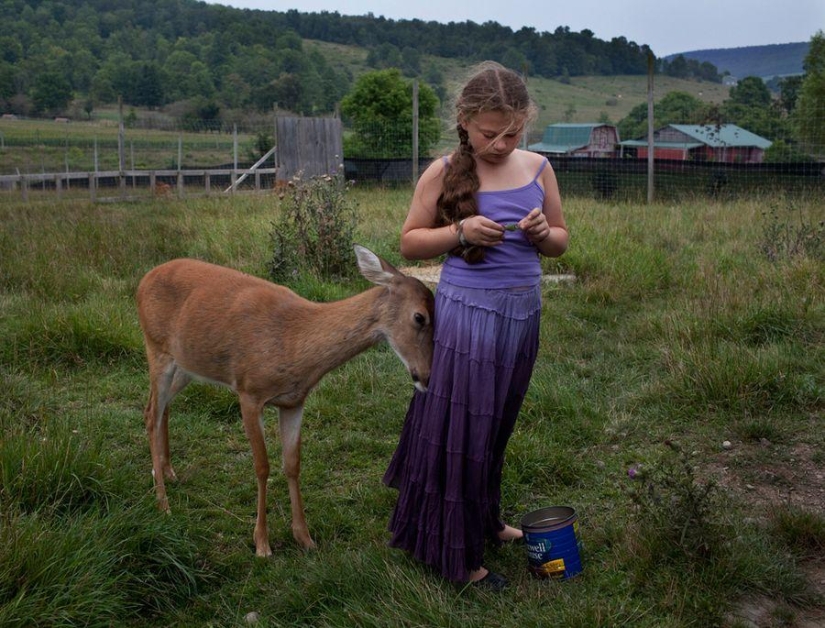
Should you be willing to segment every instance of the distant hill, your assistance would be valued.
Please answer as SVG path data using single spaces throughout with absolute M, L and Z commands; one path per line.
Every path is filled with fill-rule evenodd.
M 716 66 L 720 73 L 728 72 L 733 76 L 739 79 L 749 76 L 757 76 L 768 80 L 775 77 L 802 74 L 804 60 L 809 48 L 809 42 L 793 43 L 720 49 L 713 49 L 690 51 L 667 56 L 666 60 L 670 61 L 681 53 L 686 59 L 692 59 L 702 62 L 706 61 Z

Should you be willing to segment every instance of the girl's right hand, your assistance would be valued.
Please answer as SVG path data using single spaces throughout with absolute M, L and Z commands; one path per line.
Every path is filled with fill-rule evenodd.
M 519 222 L 519 227 L 533 244 L 537 244 L 548 237 L 550 229 L 546 219 L 540 208 L 533 208 L 528 215 Z
M 472 245 L 489 247 L 498 245 L 502 243 L 504 239 L 505 229 L 502 225 L 483 216 L 475 215 L 463 220 L 462 225 L 462 231 L 467 242 Z

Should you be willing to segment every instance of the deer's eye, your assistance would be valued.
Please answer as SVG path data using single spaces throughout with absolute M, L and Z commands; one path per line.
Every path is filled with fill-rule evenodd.
M 424 315 L 420 313 L 415 313 L 414 316 L 414 321 L 415 321 L 417 325 L 421 326 L 425 325 L 426 321 L 426 319 Z

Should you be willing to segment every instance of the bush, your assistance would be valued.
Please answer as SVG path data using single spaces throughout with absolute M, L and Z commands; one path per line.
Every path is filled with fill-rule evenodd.
M 825 260 L 825 221 L 814 222 L 805 218 L 800 207 L 792 200 L 785 203 L 781 207 L 777 201 L 773 201 L 771 208 L 762 214 L 765 220 L 759 245 L 762 252 L 767 259 L 772 262 L 806 256 L 819 261 Z
M 723 537 L 713 513 L 718 512 L 716 485 L 712 480 L 700 480 L 687 454 L 673 441 L 668 440 L 664 443 L 675 455 L 663 459 L 659 465 L 654 465 L 649 471 L 639 466 L 632 466 L 627 473 L 635 483 L 629 495 L 637 507 L 637 533 L 658 560 L 674 559 L 700 563 L 720 553 Z
M 275 224 L 271 236 L 273 247 L 273 255 L 268 265 L 270 275 L 274 281 L 282 281 L 304 273 L 323 278 L 340 278 L 354 275 L 357 267 L 353 263 L 353 235 L 357 225 L 356 205 L 347 196 L 350 185 L 341 174 L 314 177 L 304 182 L 298 176 L 291 181 L 284 196 L 281 221 Z

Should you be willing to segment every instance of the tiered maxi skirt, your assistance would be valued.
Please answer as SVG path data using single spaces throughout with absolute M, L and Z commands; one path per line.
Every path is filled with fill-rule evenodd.
M 470 572 L 483 566 L 485 539 L 497 543 L 497 533 L 505 527 L 500 517 L 500 488 L 505 449 L 528 388 L 537 353 L 541 307 L 541 288 L 484 290 L 452 286 L 442 281 L 436 292 L 435 321 L 435 348 L 428 392 L 414 392 L 397 447 L 383 481 L 400 492 L 389 525 L 391 546 L 405 550 L 450 581 L 467 582 Z

